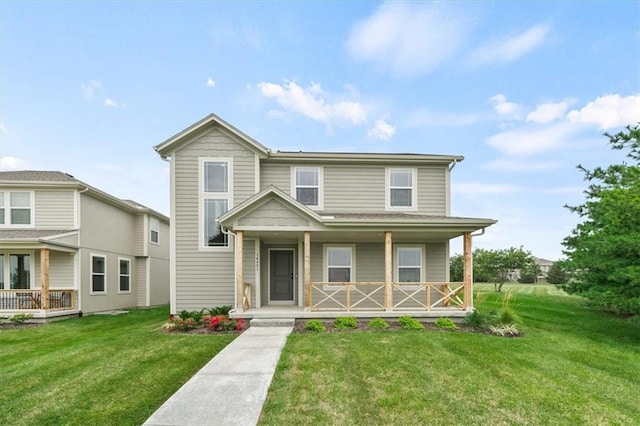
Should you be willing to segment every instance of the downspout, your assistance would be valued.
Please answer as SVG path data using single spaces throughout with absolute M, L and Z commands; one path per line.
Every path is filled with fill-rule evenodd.
M 220 223 L 220 228 L 222 233 L 226 235 L 231 235 L 235 238 L 237 238 L 236 234 L 233 232 L 227 229 L 223 226 Z M 234 305 L 235 305 L 238 299 L 238 291 L 237 293 L 238 286 L 236 282 L 235 281 L 235 271 L 234 273 Z M 235 307 L 229 312 L 231 313 L 235 313 L 236 309 Z M 234 267 L 234 272 L 235 270 L 235 266 Z M 234 247 L 234 251 L 235 253 L 235 249 Z M 234 264 L 235 265 L 235 261 Z

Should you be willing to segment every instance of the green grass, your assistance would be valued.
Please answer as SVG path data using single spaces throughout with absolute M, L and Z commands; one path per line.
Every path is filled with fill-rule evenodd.
M 524 337 L 510 338 L 462 332 L 404 332 L 392 331 L 345 333 L 308 333 L 290 335 L 264 406 L 261 425 L 304 424 L 360 425 L 385 424 L 419 425 L 426 424 L 558 425 L 597 424 L 635 425 L 640 424 L 640 330 L 622 319 L 586 309 L 581 298 L 563 295 L 550 285 L 506 285 L 503 291 L 511 290 L 516 296 L 509 302 L 521 321 Z M 485 289 L 477 285 L 479 309 L 488 311 L 500 308 L 504 294 L 495 294 L 491 285 Z
M 234 339 L 235 335 L 184 335 L 162 333 L 159 329 L 168 316 L 168 308 L 137 309 L 120 316 L 88 316 L 50 323 L 36 328 L 9 330 L 0 330 L 0 381 L 3 394 L 0 405 L 0 425 L 140 425 L 173 393 L 218 352 Z

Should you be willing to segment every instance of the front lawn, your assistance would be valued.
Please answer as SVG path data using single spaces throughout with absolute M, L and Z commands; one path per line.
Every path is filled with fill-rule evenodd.
M 237 336 L 231 335 L 166 334 L 158 330 L 169 314 L 168 307 L 149 309 L 136 309 L 119 316 L 106 316 L 94 315 L 60 321 L 32 328 L 0 330 L 0 380 L 3 394 L 0 405 L 0 425 L 140 425 L 172 394 L 209 360 Z
M 507 338 L 475 333 L 436 331 L 400 331 L 333 333 L 300 333 L 291 335 L 284 350 L 260 420 L 262 425 L 301 424 L 363 425 L 384 424 L 422 425 L 427 424 L 507 424 L 530 425 L 621 424 L 640 424 L 640 330 L 623 319 L 586 309 L 581 298 L 563 295 L 550 285 L 506 285 L 503 291 L 511 289 L 516 295 L 510 304 L 520 319 L 524 337 Z M 486 311 L 498 308 L 504 295 L 479 286 L 478 307 Z

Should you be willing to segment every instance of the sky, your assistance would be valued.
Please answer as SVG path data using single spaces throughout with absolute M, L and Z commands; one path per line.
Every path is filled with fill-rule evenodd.
M 552 260 L 562 258 L 562 241 L 582 219 L 563 206 L 582 204 L 587 184 L 576 165 L 590 168 L 623 162 L 623 153 L 611 150 L 604 132 L 613 133 L 640 121 L 640 1 L 459 1 L 455 2 L 169 1 L 4 1 L 0 1 L 0 170 L 60 170 L 122 199 L 133 199 L 163 213 L 169 213 L 169 166 L 152 148 L 212 112 L 273 150 L 360 152 L 389 152 L 460 155 L 466 158 L 452 170 L 452 216 L 494 218 L 499 222 L 473 241 L 475 248 L 502 249 L 521 246 L 536 256 Z M 451 253 L 461 253 L 460 239 L 452 242 Z

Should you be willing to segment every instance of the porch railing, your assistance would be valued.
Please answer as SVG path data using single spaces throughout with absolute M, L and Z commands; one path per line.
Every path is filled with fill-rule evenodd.
M 431 310 L 441 308 L 457 309 L 464 310 L 467 306 L 464 300 L 464 282 L 391 282 L 391 292 L 385 292 L 387 285 L 383 282 L 311 282 L 308 289 L 308 307 L 312 311 L 380 311 L 391 310 L 395 311 L 424 310 Z
M 45 301 L 41 290 L 27 289 L 15 289 L 11 290 L 0 290 L 0 311 L 45 310 L 53 311 L 58 310 L 73 310 L 76 306 L 76 291 L 72 289 L 50 289 L 48 292 L 48 305 Z

